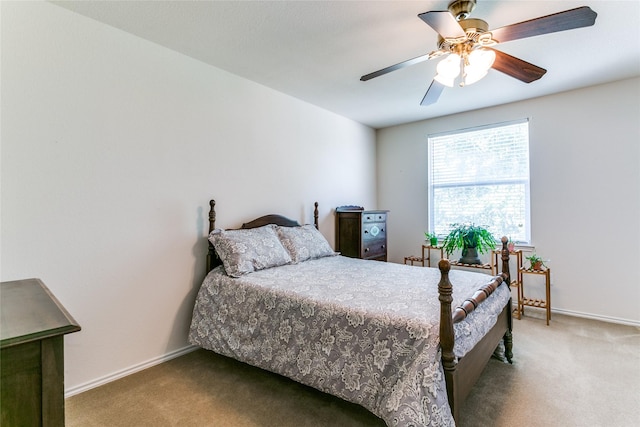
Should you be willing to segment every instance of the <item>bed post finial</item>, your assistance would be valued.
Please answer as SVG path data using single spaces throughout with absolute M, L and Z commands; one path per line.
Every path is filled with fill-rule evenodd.
M 314 204 L 314 224 L 316 229 L 319 229 L 319 222 L 318 220 L 319 216 L 318 205 L 319 205 L 317 201 Z
M 210 207 L 209 216 L 209 233 L 211 233 L 215 228 L 216 214 L 215 209 L 215 205 L 216 203 L 214 199 L 211 199 L 209 203 Z

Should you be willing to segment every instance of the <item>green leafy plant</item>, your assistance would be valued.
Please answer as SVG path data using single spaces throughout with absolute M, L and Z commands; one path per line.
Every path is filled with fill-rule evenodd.
M 448 255 L 459 249 L 464 251 L 469 248 L 475 248 L 478 253 L 484 253 L 496 248 L 496 241 L 492 234 L 484 227 L 473 224 L 452 224 L 452 228 L 449 233 L 445 238 L 443 242 L 443 247 Z
M 424 231 L 425 238 L 428 242 L 429 241 L 431 246 L 436 246 L 438 242 L 438 238 L 436 234 L 435 233 L 425 232 Z
M 542 258 L 541 258 L 534 253 L 529 256 L 525 257 L 530 263 L 530 270 L 539 270 L 543 267 L 546 267 Z

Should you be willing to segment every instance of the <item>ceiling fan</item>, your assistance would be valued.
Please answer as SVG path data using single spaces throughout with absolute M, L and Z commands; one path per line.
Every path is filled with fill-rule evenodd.
M 379 70 L 361 77 L 360 81 L 366 81 L 399 69 L 441 56 L 446 57 L 437 64 L 437 73 L 420 104 L 424 106 L 436 103 L 445 86 L 452 87 L 456 78 L 460 77 L 460 86 L 472 84 L 485 76 L 490 67 L 526 83 L 530 83 L 541 78 L 547 70 L 492 48 L 496 44 L 534 36 L 594 25 L 597 14 L 587 6 L 580 7 L 502 27 L 489 31 L 487 21 L 469 17 L 476 4 L 476 0 L 454 0 L 449 5 L 447 11 L 430 11 L 417 15 L 438 33 L 438 49 L 432 52 Z

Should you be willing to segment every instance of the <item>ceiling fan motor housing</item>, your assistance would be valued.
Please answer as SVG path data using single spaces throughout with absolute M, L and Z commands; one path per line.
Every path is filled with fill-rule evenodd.
M 438 49 L 446 51 L 453 51 L 457 45 L 463 44 L 467 44 L 471 47 L 475 46 L 476 44 L 484 46 L 495 44 L 491 39 L 491 33 L 488 32 L 488 23 L 484 20 L 472 18 L 473 19 L 466 19 L 459 21 L 460 26 L 463 28 L 466 34 L 466 38 L 460 40 L 446 39 L 439 35 L 438 40 Z
M 472 33 L 483 33 L 488 31 L 488 23 L 484 20 L 472 18 L 473 19 L 469 19 L 461 20 L 459 23 L 464 30 L 467 34 Z
M 459 21 L 468 18 L 468 17 L 476 6 L 476 0 L 455 0 L 449 4 L 448 9 L 451 14 Z

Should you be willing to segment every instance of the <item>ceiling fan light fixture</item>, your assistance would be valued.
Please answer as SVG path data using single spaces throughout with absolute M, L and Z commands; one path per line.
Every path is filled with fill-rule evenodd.
M 444 59 L 439 62 L 436 68 L 437 74 L 434 78 L 435 80 L 444 85 L 449 87 L 453 87 L 454 81 L 460 73 L 460 66 L 461 58 L 458 54 L 452 53 Z
M 472 84 L 480 80 L 488 74 L 488 70 L 484 70 L 477 67 L 471 66 L 465 68 L 464 85 L 467 86 Z
M 434 77 L 434 80 L 440 83 L 445 86 L 449 87 L 453 87 L 455 79 L 456 78 L 451 78 L 438 74 Z
M 474 50 L 469 53 L 468 57 L 468 61 L 470 66 L 479 67 L 482 69 L 487 70 L 492 66 L 495 60 L 496 56 L 495 51 L 488 49 L 479 48 Z
M 475 49 L 466 56 L 463 74 L 463 85 L 470 85 L 480 80 L 487 75 L 489 70 L 495 61 L 495 52 L 492 50 L 479 48 L 481 49 Z
M 469 17 L 478 0 L 451 0 L 447 11 L 428 11 L 417 15 L 438 34 L 437 50 L 425 55 L 419 56 L 362 76 L 360 80 L 365 81 L 405 67 L 441 56 L 446 57 L 437 64 L 437 73 L 420 104 L 424 106 L 435 104 L 446 86 L 453 87 L 455 81 L 459 78 L 461 87 L 478 81 L 488 74 L 488 69 L 492 68 L 525 83 L 530 83 L 541 78 L 547 70 L 490 47 L 505 42 L 552 33 L 586 27 L 594 25 L 597 15 L 589 6 L 583 6 L 501 27 L 489 31 L 489 24 L 481 19 Z

